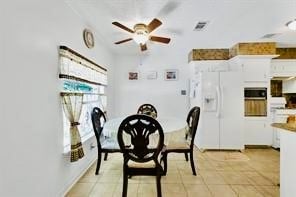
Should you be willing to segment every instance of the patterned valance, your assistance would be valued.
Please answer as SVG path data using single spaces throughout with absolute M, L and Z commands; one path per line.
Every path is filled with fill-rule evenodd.
M 61 46 L 59 51 L 60 57 L 60 66 L 61 64 L 59 77 L 61 78 L 72 79 L 77 81 L 81 81 L 98 85 L 107 85 L 107 69 L 86 58 L 73 50 L 67 47 L 63 46 Z

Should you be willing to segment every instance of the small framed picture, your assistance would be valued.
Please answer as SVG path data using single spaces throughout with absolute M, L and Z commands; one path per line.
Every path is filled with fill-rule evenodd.
M 138 80 L 139 76 L 139 73 L 137 72 L 129 72 L 128 75 L 128 79 L 131 80 Z
M 171 81 L 178 80 L 178 70 L 174 69 L 167 69 L 169 70 L 165 70 L 165 77 L 164 75 L 165 79 L 166 80 Z
M 151 80 L 156 79 L 157 79 L 157 71 L 149 71 L 147 74 L 147 79 Z

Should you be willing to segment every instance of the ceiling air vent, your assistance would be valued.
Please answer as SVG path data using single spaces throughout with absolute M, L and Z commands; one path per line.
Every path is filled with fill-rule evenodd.
M 264 38 L 268 39 L 272 38 L 277 35 L 279 34 L 277 33 L 269 33 L 271 34 L 266 34 L 260 38 L 266 39 Z
M 209 23 L 209 21 L 199 21 L 194 28 L 194 31 L 199 31 L 204 30 L 204 29 Z
M 208 25 L 209 21 L 201 21 L 199 22 L 198 22 L 194 29 L 195 31 L 199 31 L 204 30 L 204 28 Z

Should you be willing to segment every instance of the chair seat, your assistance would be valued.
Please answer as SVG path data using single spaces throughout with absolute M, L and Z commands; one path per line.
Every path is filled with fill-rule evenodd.
M 188 149 L 190 149 L 190 145 L 187 141 L 183 140 L 185 141 L 172 142 L 168 142 L 170 143 L 166 146 L 166 150 L 177 149 L 185 149 L 183 150 Z
M 152 160 L 148 162 L 142 163 L 136 162 L 129 160 L 128 163 L 128 167 L 133 168 L 155 168 L 156 166 L 154 161 Z
M 101 138 L 101 145 L 102 149 L 120 149 L 119 145 L 117 140 L 110 138 Z
M 186 122 L 188 123 L 188 129 L 185 134 L 185 138 L 182 139 L 174 138 L 168 142 L 166 147 L 162 151 L 164 167 L 164 175 L 166 175 L 167 171 L 167 159 L 168 153 L 183 153 L 185 156 L 186 161 L 188 161 L 190 157 L 190 164 L 192 169 L 192 173 L 196 176 L 196 172 L 194 162 L 193 155 L 194 157 L 193 151 L 194 141 L 196 133 L 199 120 L 200 112 L 200 107 L 194 106 L 189 112 L 187 116 Z

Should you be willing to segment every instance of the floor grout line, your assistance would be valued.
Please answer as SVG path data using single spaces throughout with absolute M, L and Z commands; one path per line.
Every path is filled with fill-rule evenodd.
M 188 181 L 192 180 L 197 181 L 190 185 L 198 185 L 207 195 L 215 197 L 216 192 L 224 189 L 232 192 L 237 196 L 241 195 L 241 192 L 256 192 L 264 196 L 270 195 L 279 196 L 279 187 L 275 185 L 279 178 L 279 153 L 267 149 L 263 150 L 255 149 L 253 150 L 246 150 L 244 154 L 249 157 L 249 161 L 240 161 L 237 165 L 236 161 L 217 161 L 210 158 L 207 154 L 212 154 L 211 157 L 216 154 L 219 158 L 234 159 L 230 152 L 225 152 L 221 151 L 217 152 L 214 151 L 202 153 L 197 150 L 194 151 L 194 159 L 197 173 L 197 177 L 191 179 L 189 175 L 192 175 L 190 161 L 186 162 L 183 154 L 177 154 L 171 155 L 168 159 L 168 175 L 171 169 L 173 173 L 169 176 L 173 178 L 178 178 L 182 180 L 173 181 L 169 179 L 162 181 L 162 191 L 177 192 L 177 190 L 165 189 L 170 187 L 170 183 L 173 186 L 179 187 L 185 190 L 184 194 L 188 197 L 192 195 L 192 191 L 197 190 L 193 186 L 189 186 Z M 102 161 L 101 167 L 99 175 L 94 175 L 95 163 L 86 171 L 87 175 L 82 177 L 82 182 L 77 183 L 84 183 L 79 186 L 81 190 L 85 189 L 85 197 L 95 194 L 99 195 L 100 191 L 96 191 L 96 187 L 100 187 L 101 180 L 103 181 L 104 186 L 113 185 L 114 189 L 111 193 L 114 197 L 118 196 L 122 183 L 122 173 L 120 174 L 122 158 L 120 154 L 110 154 L 107 161 Z M 144 180 L 141 176 L 140 178 L 131 183 L 129 181 L 129 185 L 134 184 L 133 192 L 134 196 L 140 197 L 143 191 L 152 192 L 148 190 L 152 188 L 154 192 L 156 188 L 156 184 L 149 178 Z M 73 189 L 77 185 L 75 184 L 66 197 L 74 197 L 76 194 L 71 194 L 71 191 L 78 191 Z M 149 184 L 148 188 L 141 188 L 144 184 Z M 264 168 L 265 163 L 269 163 L 273 164 Z M 219 184 L 220 180 L 216 181 L 217 178 L 221 179 L 221 183 Z M 112 181 L 112 177 L 117 180 Z M 91 188 L 89 184 L 93 184 Z M 107 182 L 104 182 L 105 178 Z M 174 192 L 171 195 L 174 196 Z

